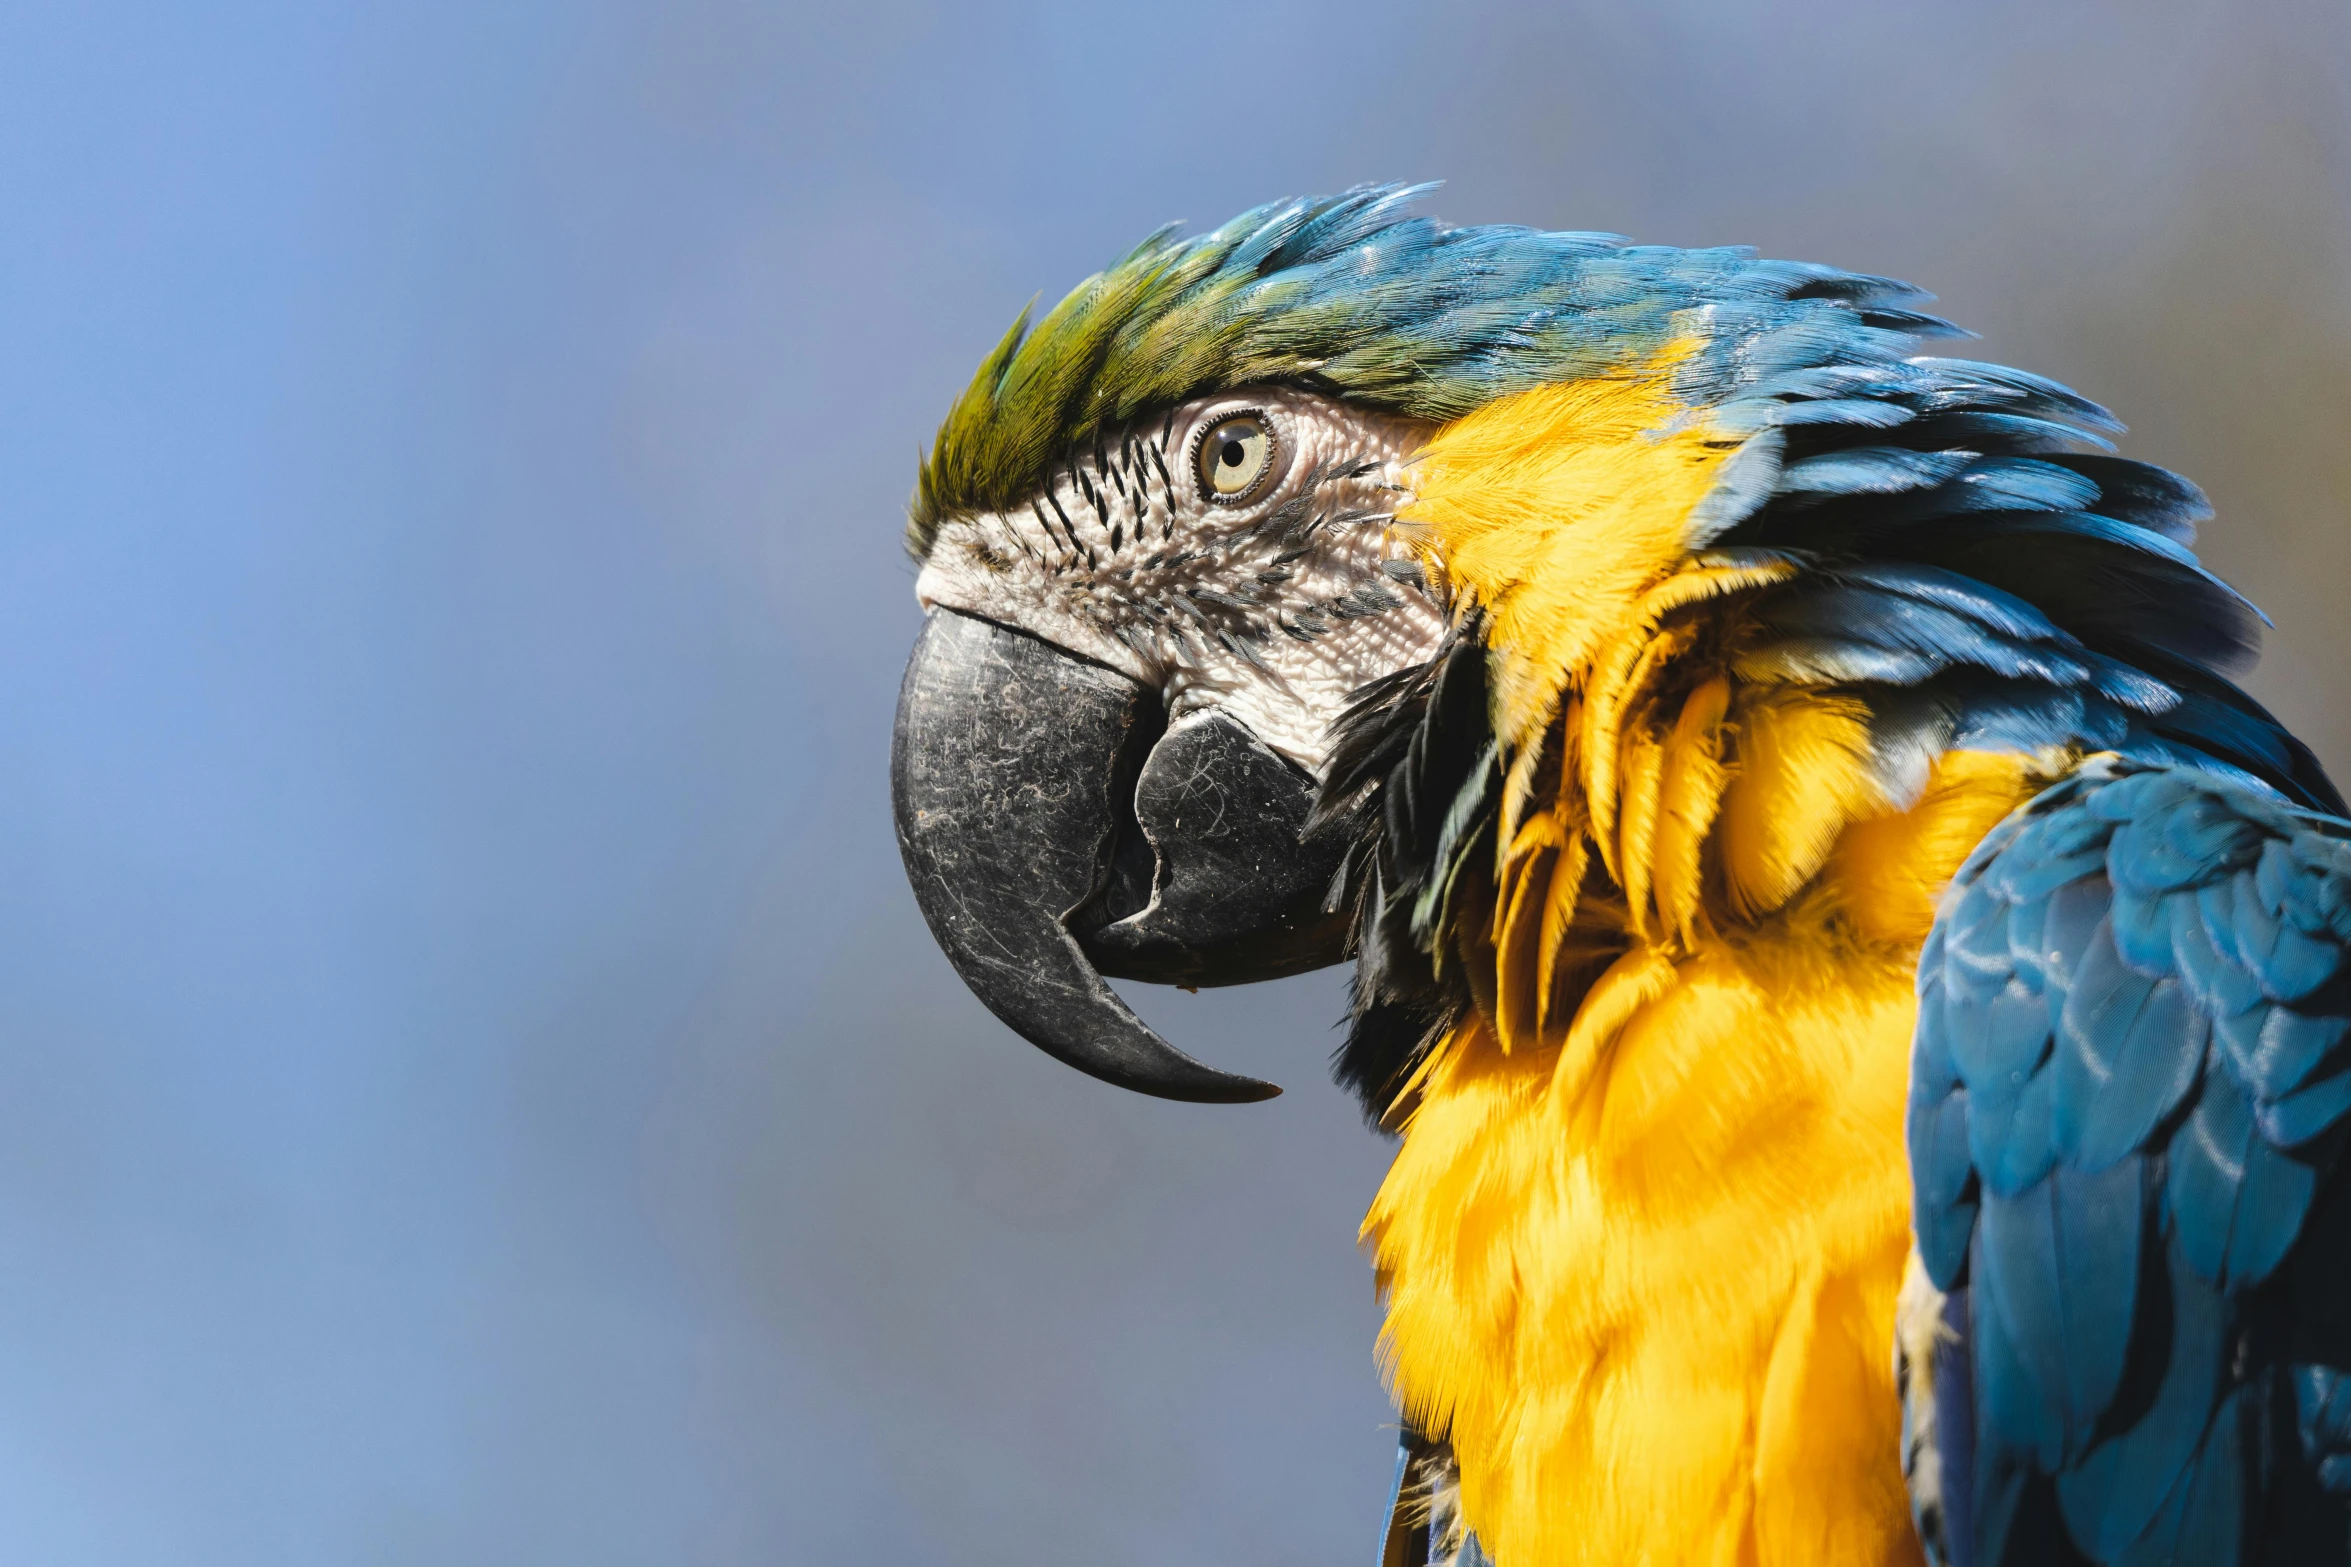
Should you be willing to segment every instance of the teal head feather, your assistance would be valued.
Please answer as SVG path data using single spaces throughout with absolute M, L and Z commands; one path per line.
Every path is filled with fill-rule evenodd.
M 1602 375 L 1645 358 L 1678 333 L 1709 345 L 1682 367 L 1690 402 L 1718 404 L 1741 382 L 1793 364 L 1880 362 L 1907 351 L 1916 335 L 1950 332 L 1946 324 L 1902 307 L 1925 297 L 1904 283 L 1809 264 L 1759 260 L 1751 249 L 1633 246 L 1619 236 L 1502 226 L 1451 227 L 1404 211 L 1429 186 L 1371 185 L 1330 197 L 1269 203 L 1193 239 L 1164 228 L 1072 292 L 1032 327 L 1026 311 L 987 358 L 940 428 L 911 505 L 908 547 L 921 559 L 944 518 L 1017 505 L 1060 457 L 1102 432 L 1209 390 L 1249 384 L 1287 383 L 1410 417 L 1444 421 L 1532 385 Z

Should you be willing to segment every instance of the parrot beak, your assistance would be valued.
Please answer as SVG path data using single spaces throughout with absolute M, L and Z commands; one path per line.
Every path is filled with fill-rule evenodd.
M 1317 968 L 1343 959 L 1348 922 L 1323 906 L 1344 850 L 1336 834 L 1304 835 L 1316 782 L 1230 718 L 1210 712 L 1165 725 L 1158 694 L 1129 677 L 983 619 L 941 609 L 930 614 L 910 660 L 897 709 L 892 764 L 895 821 L 904 863 L 927 925 L 959 975 L 995 1016 L 1050 1055 L 1110 1083 L 1160 1097 L 1199 1102 L 1249 1102 L 1278 1094 L 1276 1085 L 1218 1071 L 1178 1051 L 1142 1022 L 1105 983 L 1105 975 L 1196 987 L 1245 983 Z

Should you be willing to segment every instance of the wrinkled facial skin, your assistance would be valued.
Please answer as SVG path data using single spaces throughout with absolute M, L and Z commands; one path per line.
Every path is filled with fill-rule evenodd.
M 1238 721 L 1275 753 L 1315 773 L 1327 754 L 1327 727 L 1353 691 L 1376 677 L 1430 656 L 1444 619 L 1392 517 L 1406 496 L 1407 460 L 1429 428 L 1290 389 L 1261 387 L 1200 398 L 1070 455 L 1027 507 L 945 523 L 916 585 L 921 604 L 993 620 L 1119 672 L 1161 694 L 1170 723 L 1212 709 Z M 1251 419 L 1271 435 L 1271 454 L 1258 481 L 1231 499 L 1215 493 L 1221 442 Z
M 899 842 L 917 900 L 942 950 L 979 999 L 1016 1032 L 1061 1060 L 1112 1083 L 1162 1097 L 1219 1103 L 1264 1098 L 1278 1089 L 1193 1060 L 1155 1035 L 1105 983 L 1105 976 L 1196 986 L 1250 983 L 1344 960 L 1349 920 L 1330 893 L 1347 841 L 1339 825 L 1308 829 L 1332 722 L 1365 683 L 1430 657 L 1443 632 L 1442 585 L 1427 583 L 1394 513 L 1427 428 L 1292 390 L 1260 388 L 1202 398 L 1068 455 L 1028 505 L 942 524 L 916 587 L 929 616 L 902 684 L 891 770 Z

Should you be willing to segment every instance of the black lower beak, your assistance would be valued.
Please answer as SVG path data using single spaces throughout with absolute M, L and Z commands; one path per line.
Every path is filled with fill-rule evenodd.
M 1104 974 L 1196 986 L 1250 982 L 1327 965 L 1344 956 L 1345 919 L 1322 908 L 1343 848 L 1335 837 L 1303 835 L 1315 783 L 1228 717 L 1207 713 L 1164 726 L 1156 693 L 1123 675 L 987 621 L 939 610 L 924 625 L 902 687 L 893 746 L 893 791 L 898 837 L 910 880 L 932 933 L 967 986 L 1008 1026 L 1058 1059 L 1120 1086 L 1181 1101 L 1236 1102 L 1272 1097 L 1275 1085 L 1218 1071 L 1176 1050 L 1142 1022 L 1104 982 Z

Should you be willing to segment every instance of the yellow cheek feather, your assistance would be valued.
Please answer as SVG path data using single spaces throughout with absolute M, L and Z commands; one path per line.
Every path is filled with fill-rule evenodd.
M 1671 395 L 1672 370 L 1695 344 L 1668 348 L 1639 370 L 1617 378 L 1550 385 L 1502 399 L 1443 428 L 1420 453 L 1406 521 L 1425 528 L 1451 581 L 1471 588 L 1492 619 L 1496 650 L 1498 738 L 1514 750 L 1549 720 L 1560 688 L 1556 672 L 1586 666 L 1601 637 L 1642 593 L 1684 557 L 1683 522 L 1709 489 L 1728 450 Z
M 1508 776 L 1490 925 L 1478 926 L 1477 1011 L 1425 1060 L 1406 1097 L 1405 1140 L 1365 1223 L 1388 1306 L 1382 1360 L 1409 1420 L 1455 1445 L 1464 1516 L 1499 1567 L 1714 1563 L 1730 1567 L 1874 1567 L 1919 1559 L 1903 1491 L 1891 1364 L 1895 1302 L 1909 1245 L 1903 1126 L 1915 956 L 1942 888 L 1974 842 L 2048 774 L 2016 756 L 1946 755 L 1916 801 L 1889 801 L 1872 767 L 1866 709 L 1849 697 L 1740 684 L 1731 673 L 1737 604 L 1793 569 L 1694 559 L 1681 532 L 1722 455 L 1669 392 L 1673 352 L 1633 375 L 1524 393 L 1445 428 L 1426 449 L 1407 516 L 1462 601 L 1489 615 L 1496 725 Z

